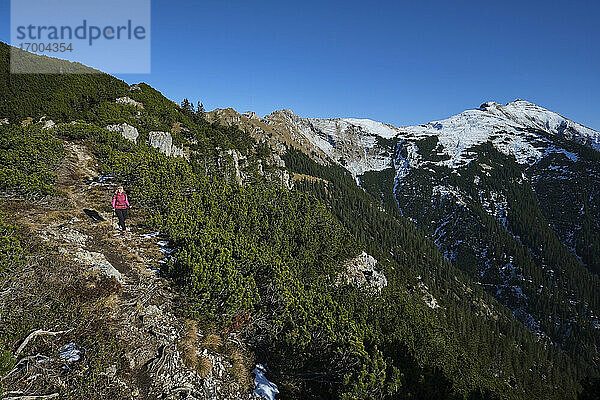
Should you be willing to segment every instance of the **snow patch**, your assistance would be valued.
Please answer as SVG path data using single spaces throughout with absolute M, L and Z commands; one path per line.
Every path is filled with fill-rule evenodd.
M 253 392 L 258 395 L 262 398 L 268 400 L 275 400 L 276 396 L 279 392 L 277 385 L 271 382 L 265 377 L 266 369 L 262 364 L 257 364 L 253 372 L 255 375 L 254 384 L 255 382 L 255 388 Z
M 149 239 L 154 238 L 159 236 L 159 232 L 151 232 L 153 233 L 142 234 L 141 237 L 143 239 Z
M 537 136 L 524 131 L 520 125 L 497 116 L 486 113 L 480 110 L 468 110 L 444 120 L 431 122 L 425 125 L 413 126 L 401 128 L 407 136 L 419 140 L 432 136 L 436 136 L 443 150 L 443 154 L 448 155 L 449 159 L 435 163 L 452 168 L 457 168 L 468 164 L 476 158 L 476 154 L 468 150 L 475 146 L 491 141 L 500 152 L 514 156 L 518 163 L 524 164 L 531 163 L 539 159 L 542 154 L 534 145 L 531 140 L 527 140 L 528 137 L 534 138 Z
M 58 358 L 67 363 L 75 362 L 80 360 L 80 350 L 76 348 L 75 343 L 69 343 L 61 348 L 58 352 Z

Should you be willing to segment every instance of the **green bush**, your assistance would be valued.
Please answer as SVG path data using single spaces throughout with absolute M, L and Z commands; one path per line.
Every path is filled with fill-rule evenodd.
M 79 121 L 73 121 L 75 122 L 58 124 L 52 129 L 55 136 L 68 140 L 98 139 L 109 131 L 90 124 Z
M 38 123 L 37 124 L 23 127 L 13 125 L 0 127 L 0 189 L 6 193 L 35 197 L 36 196 L 52 194 L 54 190 L 54 183 L 56 179 L 55 171 L 64 157 L 64 150 L 61 142 L 53 137 L 49 130 L 42 130 Z

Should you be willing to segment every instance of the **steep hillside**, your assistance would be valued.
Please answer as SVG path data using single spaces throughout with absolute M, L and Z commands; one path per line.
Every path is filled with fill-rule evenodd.
M 295 187 L 323 195 L 323 201 L 330 202 L 339 219 L 349 228 L 357 227 L 364 242 L 383 243 L 387 251 L 393 251 L 385 238 L 391 220 L 405 221 L 400 215 L 412 221 L 431 238 L 449 261 L 499 301 L 533 333 L 552 342 L 577 359 L 581 366 L 593 375 L 598 368 L 599 311 L 598 306 L 598 258 L 600 223 L 599 202 L 600 184 L 598 143 L 599 133 L 526 101 L 518 100 L 504 106 L 491 102 L 447 119 L 419 126 L 394 128 L 372 121 L 346 119 L 322 120 L 302 118 L 284 110 L 264 117 L 261 121 L 281 132 L 293 132 L 303 146 L 294 146 L 320 164 L 324 161 L 315 154 L 326 154 L 325 167 L 312 166 L 300 157 L 286 158 L 293 172 L 322 179 L 318 185 L 298 182 Z M 358 194 L 348 185 L 336 194 L 336 188 L 345 178 L 343 173 L 331 174 L 327 169 L 334 169 L 343 167 L 373 198 L 388 214 L 376 220 L 364 205 L 354 213 L 348 212 Z M 443 279 L 430 283 L 434 288 L 447 286 Z M 425 280 L 436 274 L 431 271 L 426 273 L 419 269 Z
M 0 87 L 8 93 L 0 114 L 0 134 L 0 186 L 5 221 L 14 220 L 15 226 L 1 224 L 0 327 L 0 389 L 17 396 L 48 395 L 74 399 L 115 398 L 256 398 L 252 376 L 266 376 L 278 385 L 282 398 L 321 398 L 574 399 L 579 389 L 578 381 L 597 372 L 593 333 L 584 329 L 593 316 L 579 314 L 568 337 L 577 340 L 567 353 L 546 338 L 527 329 L 478 282 L 478 275 L 450 257 L 443 245 L 432 240 L 429 227 L 416 211 L 411 221 L 399 198 L 399 176 L 392 168 L 403 154 L 402 130 L 366 120 L 306 120 L 284 111 L 263 119 L 226 110 L 205 114 L 186 103 L 177 105 L 146 84 L 129 85 L 106 75 L 21 76 L 16 80 L 4 70 Z M 130 233 L 116 237 L 110 223 L 110 193 L 117 184 L 124 184 L 133 205 Z M 563 284 L 572 291 L 577 312 L 596 312 L 596 303 L 586 296 L 595 283 L 569 280 L 584 268 L 566 263 L 552 289 L 554 294 Z M 430 139 L 413 136 L 407 147 L 422 153 Z M 503 157 L 493 147 L 480 149 L 482 156 Z M 569 317 L 556 307 L 558 293 L 549 304 L 559 317 Z M 585 159 L 585 147 L 564 148 Z M 589 347 L 586 356 L 578 356 L 582 342 Z M 58 92 L 51 100 L 34 98 Z M 413 169 L 401 178 L 412 180 Z M 1 66 L 8 66 L 4 51 Z M 254 369 L 255 361 L 267 366 Z
M 470 110 L 443 121 L 433 122 L 423 126 L 403 128 L 405 132 L 397 149 L 395 164 L 394 193 L 399 209 L 430 234 L 449 260 L 472 275 L 534 332 L 547 336 L 574 355 L 578 354 L 591 365 L 597 365 L 598 323 L 598 278 L 587 271 L 584 265 L 593 273 L 598 273 L 598 230 L 600 222 L 598 199 L 600 192 L 600 154 L 578 143 L 595 147 L 599 134 L 527 102 L 517 101 L 504 106 L 486 102 L 480 110 Z

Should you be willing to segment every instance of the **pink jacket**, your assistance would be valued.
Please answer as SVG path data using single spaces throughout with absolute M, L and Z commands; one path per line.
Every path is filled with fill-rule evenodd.
M 121 193 L 117 192 L 114 196 L 112 202 L 112 207 L 116 209 L 127 209 L 130 205 L 126 193 Z

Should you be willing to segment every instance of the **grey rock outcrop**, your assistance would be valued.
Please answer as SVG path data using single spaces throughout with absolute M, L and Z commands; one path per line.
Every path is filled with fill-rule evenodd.
M 419 282 L 417 287 L 421 290 L 422 294 L 422 298 L 425 303 L 429 308 L 434 309 L 440 308 L 440 306 L 436 298 L 430 293 L 428 288 L 423 282 Z
M 137 139 L 139 134 L 138 130 L 134 127 L 126 123 L 119 124 L 109 125 L 105 128 L 114 132 L 118 132 L 125 138 L 137 144 Z
M 266 176 L 271 180 L 279 183 L 290 191 L 293 187 L 293 181 L 286 167 L 285 161 L 281 157 L 275 150 L 271 155 L 267 161 L 268 165 L 275 167 L 274 172 L 270 172 L 270 176 Z
M 149 133 L 149 144 L 167 156 L 182 157 L 184 156 L 183 149 L 179 147 L 173 145 L 173 141 L 170 133 L 157 131 L 153 131 Z
M 142 103 L 134 100 L 129 97 L 125 96 L 125 97 L 118 98 L 114 101 L 119 104 L 127 104 L 132 105 L 141 109 L 145 108 L 144 107 Z
M 288 171 L 284 169 L 280 169 L 282 170 L 277 170 L 276 174 L 278 183 L 279 182 L 281 182 L 282 186 L 289 190 L 293 189 L 294 185 L 293 184 L 293 180 Z
M 347 261 L 346 264 L 347 269 L 344 275 L 346 282 L 361 287 L 365 287 L 379 293 L 387 284 L 387 279 L 384 274 L 384 273 L 375 269 L 377 262 L 375 258 L 363 251 L 361 254 L 354 258 Z
M 7 125 L 9 124 L 9 119 L 7 118 L 3 118 L 1 119 L 0 120 L 0 126 Z
M 246 174 L 242 171 L 241 165 L 246 163 L 246 157 L 242 155 L 239 151 L 232 149 L 228 149 L 227 152 L 233 159 L 233 165 L 235 173 L 234 177 L 238 185 L 242 185 Z
M 44 241 L 49 242 L 56 242 L 57 240 L 71 244 L 82 246 L 86 244 L 86 243 L 90 238 L 89 236 L 69 227 L 65 226 L 60 227 L 53 224 L 50 224 L 47 229 L 40 231 L 40 236 Z
M 54 121 L 50 120 L 47 120 L 43 122 L 42 130 L 43 129 L 50 129 L 54 127 L 56 125 Z
M 48 117 L 44 116 L 40 118 L 38 122 L 40 124 L 42 124 L 42 129 L 49 129 L 55 126 L 56 125 L 54 121 L 46 119 Z

